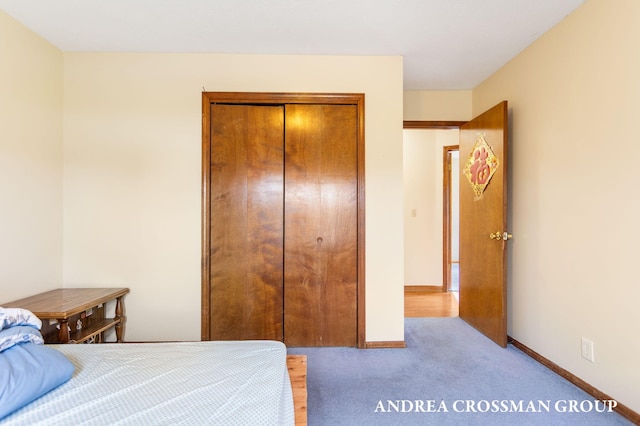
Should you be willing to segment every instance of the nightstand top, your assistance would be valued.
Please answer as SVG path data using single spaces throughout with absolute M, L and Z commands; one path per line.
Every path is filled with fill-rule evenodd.
M 129 292 L 129 288 L 60 288 L 1 305 L 6 308 L 21 308 L 26 309 L 32 312 L 41 319 L 67 319 L 76 314 L 95 306 L 123 296 Z

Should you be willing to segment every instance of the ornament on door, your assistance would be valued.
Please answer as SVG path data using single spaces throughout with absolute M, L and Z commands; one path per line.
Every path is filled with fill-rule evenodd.
M 486 188 L 499 165 L 499 162 L 491 147 L 485 140 L 484 134 L 480 133 L 477 136 L 476 142 L 464 167 L 463 172 L 471 186 L 475 196 L 476 201 L 481 199 Z

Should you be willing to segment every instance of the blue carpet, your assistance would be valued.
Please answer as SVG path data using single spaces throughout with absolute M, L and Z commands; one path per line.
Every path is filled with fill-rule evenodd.
M 506 425 L 626 425 L 631 423 L 599 402 L 589 395 L 510 345 L 505 349 L 499 347 L 458 318 L 406 318 L 405 323 L 405 340 L 407 349 L 307 348 L 289 348 L 290 354 L 304 354 L 308 356 L 308 419 L 309 425 Z

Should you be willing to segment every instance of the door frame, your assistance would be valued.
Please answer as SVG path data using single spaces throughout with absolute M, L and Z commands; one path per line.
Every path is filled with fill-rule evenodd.
M 446 167 L 447 162 L 449 158 L 449 152 L 454 149 L 446 150 L 450 148 L 458 149 L 458 146 L 444 146 L 443 169 L 443 262 L 442 266 L 443 280 L 442 291 L 447 292 L 450 285 L 450 270 L 449 265 L 451 254 L 450 248 L 451 244 L 450 240 L 451 236 L 450 228 L 450 174 Z M 403 129 L 421 129 L 425 130 L 446 129 L 458 129 L 467 122 L 465 121 L 403 121 Z
M 443 282 L 442 291 L 447 292 L 451 290 L 451 261 L 452 255 L 451 250 L 452 244 L 451 240 L 452 236 L 452 189 L 452 158 L 451 154 L 454 152 L 459 152 L 459 144 L 452 146 L 444 146 L 443 149 Z
M 355 105 L 357 109 L 357 245 L 357 311 L 356 315 L 357 327 L 357 348 L 364 348 L 366 335 L 365 322 L 365 215 L 365 159 L 364 150 L 365 146 L 364 133 L 364 94 L 316 93 L 276 93 L 254 92 L 202 92 L 202 177 L 201 262 L 201 340 L 210 340 L 210 272 L 211 268 L 208 252 L 210 244 L 210 168 L 210 107 L 211 103 L 269 105 L 296 104 L 316 104 Z

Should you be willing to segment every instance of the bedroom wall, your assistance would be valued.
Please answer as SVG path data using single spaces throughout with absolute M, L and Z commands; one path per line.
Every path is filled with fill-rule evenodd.
M 0 258 L 0 303 L 10 301 L 62 286 L 62 87 L 63 53 L 28 30 L 0 10 Z
M 402 57 L 273 56 L 182 54 L 113 54 L 65 53 L 64 78 L 65 95 L 64 110 L 64 286 L 126 286 L 132 290 L 127 298 L 127 340 L 198 340 L 200 336 L 201 116 L 201 94 L 203 87 L 208 91 L 319 92 L 365 93 L 366 183 L 366 340 L 371 341 L 400 341 L 404 339 L 403 318 L 402 98 Z
M 637 195 L 640 177 L 637 121 L 640 116 L 640 2 L 633 0 L 590 0 L 473 91 L 473 110 L 474 116 L 504 99 L 509 101 L 512 119 L 511 230 L 514 236 L 511 245 L 509 335 L 636 411 L 640 413 L 640 341 L 636 338 L 640 315 L 637 305 L 640 298 L 637 268 L 637 242 L 640 238 L 640 199 Z M 594 341 L 595 363 L 581 359 L 581 337 Z

